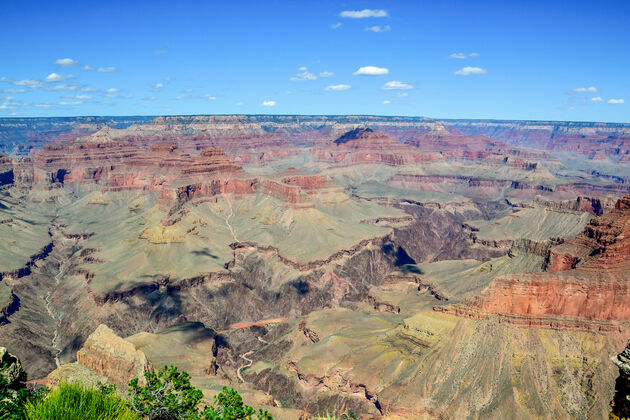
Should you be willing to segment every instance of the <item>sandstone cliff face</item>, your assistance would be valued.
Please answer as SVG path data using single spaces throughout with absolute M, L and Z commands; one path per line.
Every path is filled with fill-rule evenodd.
M 88 338 L 81 349 L 77 353 L 77 363 L 82 365 L 94 372 L 108 378 L 110 382 L 121 386 L 125 386 L 132 379 L 136 377 L 143 380 L 145 372 L 149 371 L 151 368 L 144 353 L 136 349 L 133 344 L 121 338 L 105 325 L 101 324 L 97 328 Z
M 628 275 L 630 271 L 630 196 L 625 196 L 616 203 L 615 210 L 592 220 L 581 235 L 551 251 L 550 273 L 534 273 L 496 279 L 482 295 L 473 301 L 452 310 L 457 313 L 477 317 L 486 314 L 499 314 L 514 322 L 529 325 L 551 325 L 557 327 L 563 324 L 563 319 L 567 319 L 566 327 L 592 329 L 606 329 L 617 322 L 630 319 L 630 283 Z M 583 264 L 576 266 L 583 259 Z

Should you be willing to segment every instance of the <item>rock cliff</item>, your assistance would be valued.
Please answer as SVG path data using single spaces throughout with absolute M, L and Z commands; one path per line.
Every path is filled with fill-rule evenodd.
M 614 210 L 592 220 L 578 237 L 551 250 L 551 261 L 547 273 L 533 273 L 497 278 L 481 296 L 455 308 L 435 308 L 441 311 L 451 311 L 458 314 L 479 317 L 489 314 L 499 314 L 510 322 L 534 326 L 549 326 L 595 330 L 618 329 L 617 322 L 630 319 L 630 283 L 628 277 L 630 270 L 630 195 L 618 200 Z

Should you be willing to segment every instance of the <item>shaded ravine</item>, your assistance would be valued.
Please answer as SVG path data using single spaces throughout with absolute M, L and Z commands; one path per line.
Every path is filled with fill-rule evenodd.
M 55 282 L 54 284 L 54 288 L 50 290 L 45 299 L 47 312 L 50 316 L 55 322 L 55 327 L 52 342 L 52 347 L 54 354 L 54 358 L 56 366 L 59 367 L 60 365 L 59 356 L 63 350 L 58 347 L 57 341 L 59 333 L 59 329 L 60 319 L 54 313 L 51 307 L 52 297 L 58 286 L 62 275 L 65 274 L 66 270 L 72 256 L 69 256 L 60 266 L 59 271 L 54 278 Z

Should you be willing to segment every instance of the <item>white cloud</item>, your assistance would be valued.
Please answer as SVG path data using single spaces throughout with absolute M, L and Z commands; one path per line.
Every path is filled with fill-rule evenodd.
M 401 92 L 397 93 L 397 96 L 400 97 L 407 97 L 408 95 L 408 93 L 406 92 Z
M 65 84 L 57 84 L 43 88 L 47 91 L 75 91 L 79 89 L 79 85 L 77 84 L 69 84 L 71 85 Z
M 391 29 L 390 25 L 381 26 L 377 25 L 369 27 L 365 27 L 365 31 L 369 31 L 377 33 L 387 32 L 387 31 L 391 30 Z
M 453 73 L 456 75 L 461 75 L 465 76 L 473 74 L 486 74 L 488 70 L 478 67 L 474 67 L 467 66 Z
M 38 108 L 43 108 L 47 109 L 52 107 L 52 104 L 44 103 L 37 103 L 33 105 Z
M 63 67 L 71 67 L 79 65 L 79 61 L 69 58 L 63 58 L 61 59 L 57 59 L 55 62 L 56 65 Z
M 52 83 L 57 82 L 61 82 L 65 81 L 74 77 L 73 75 L 62 75 L 55 73 L 50 73 L 44 80 L 45 82 Z
M 325 71 L 319 73 L 319 77 L 325 78 L 326 77 L 330 77 L 334 76 L 334 74 L 333 72 Z
M 244 102 L 240 101 L 236 103 L 236 106 L 240 106 L 244 105 Z
M 340 22 L 338 22 L 332 25 L 331 26 L 332 29 L 336 29 L 342 26 L 342 23 Z
M 80 94 L 76 95 L 67 95 L 63 96 L 64 98 L 80 100 L 85 100 L 92 99 L 92 97 L 88 95 Z
M 391 101 L 389 100 L 385 100 L 381 103 L 385 105 L 391 104 Z
M 199 99 L 215 100 L 216 96 L 210 94 L 206 94 L 196 95 L 191 94 L 192 90 L 188 88 L 185 92 L 179 95 L 174 99 L 178 100 Z
M 97 92 L 101 89 L 86 87 L 80 89 L 81 92 L 85 92 L 92 93 Z
M 165 77 L 164 80 L 168 82 L 168 81 L 172 81 L 174 79 L 171 77 Z
M 606 102 L 609 104 L 624 104 L 625 102 L 625 100 L 623 99 L 610 99 Z
M 25 93 L 26 91 L 26 89 L 4 89 L 0 90 L 1 93 Z
M 153 86 L 154 90 L 158 90 L 163 88 L 164 86 L 164 84 L 162 83 L 157 83 Z
M 584 87 L 578 88 L 572 90 L 573 93 L 597 93 L 598 91 L 598 89 L 596 87 L 592 86 L 588 87 Z
M 13 85 L 20 86 L 25 86 L 29 88 L 34 89 L 42 87 L 42 82 L 38 81 L 39 80 L 27 79 L 23 79 L 25 80 L 20 80 L 13 82 Z
M 343 91 L 351 89 L 351 85 L 343 84 L 339 84 L 337 85 L 331 85 L 326 87 L 325 90 L 328 91 Z
M 413 89 L 413 85 L 404 82 L 398 81 L 392 81 L 385 83 L 381 88 L 381 89 L 386 90 L 408 90 Z
M 101 67 L 96 70 L 98 72 L 108 73 L 109 72 L 113 72 L 117 70 L 115 67 Z
M 473 53 L 467 54 L 469 55 L 459 52 L 461 53 L 453 53 L 449 55 L 449 58 L 458 59 L 463 59 L 480 56 L 480 54 L 478 53 Z
M 167 51 L 165 50 L 157 50 L 153 53 L 156 55 L 162 55 L 167 53 Z
M 116 98 L 121 96 L 119 94 L 120 90 L 121 89 L 116 88 L 108 88 L 103 95 L 106 97 L 112 98 Z
M 593 97 L 592 96 L 591 101 L 596 102 L 603 102 L 603 98 L 598 96 L 597 97 Z
M 365 66 L 360 68 L 352 74 L 356 75 L 377 76 L 385 75 L 389 73 L 389 70 L 386 68 L 382 68 L 374 66 Z
M 263 101 L 261 105 L 261 106 L 268 107 L 273 107 L 277 105 L 278 104 L 274 101 Z
M 84 102 L 80 101 L 74 101 L 70 102 L 66 101 L 61 101 L 57 103 L 59 104 L 57 105 L 67 106 L 71 106 L 80 105 Z
M 291 81 L 304 81 L 317 80 L 317 75 L 313 74 L 308 71 L 307 67 L 303 66 L 298 69 L 299 73 L 297 75 L 290 78 Z
M 153 101 L 158 99 L 154 96 L 150 96 L 152 97 L 148 97 L 142 98 L 142 100 L 147 101 Z
M 94 68 L 88 65 L 86 65 L 82 68 L 86 71 L 90 71 L 94 70 Z
M 383 10 L 379 9 L 362 9 L 364 10 L 352 11 L 342 11 L 340 14 L 341 17 L 346 18 L 352 18 L 356 19 L 367 18 L 376 18 L 387 17 L 389 16 L 387 12 Z

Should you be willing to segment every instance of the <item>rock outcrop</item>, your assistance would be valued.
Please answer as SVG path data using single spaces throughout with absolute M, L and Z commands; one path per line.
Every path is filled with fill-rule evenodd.
M 87 339 L 82 347 L 77 353 L 77 362 L 61 366 L 49 375 L 48 382 L 52 384 L 79 379 L 91 383 L 103 379 L 110 383 L 123 387 L 127 385 L 130 380 L 137 377 L 142 384 L 144 380 L 144 373 L 150 371 L 152 368 L 144 353 L 136 348 L 132 343 L 120 337 L 105 325 L 101 323 Z
M 630 418 L 630 340 L 627 346 L 620 354 L 612 358 L 613 363 L 619 368 L 619 376 L 616 381 L 615 394 L 612 403 L 612 411 L 610 417 L 611 420 L 624 419 Z
M 6 386 L 11 389 L 18 387 L 26 381 L 26 373 L 19 359 L 7 351 L 6 347 L 0 347 L 0 375 L 6 382 Z

